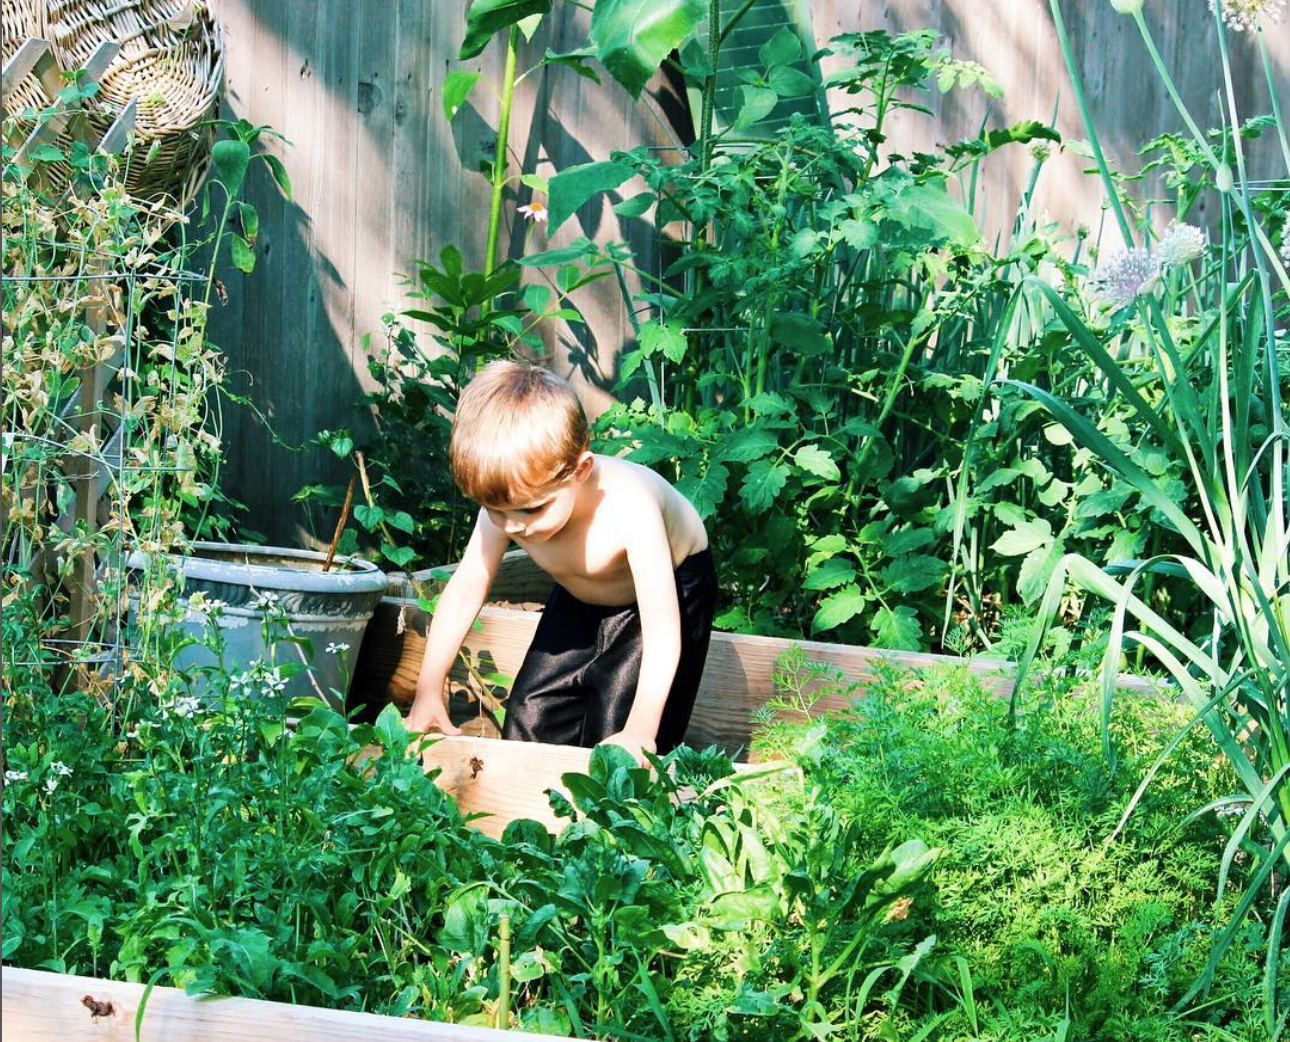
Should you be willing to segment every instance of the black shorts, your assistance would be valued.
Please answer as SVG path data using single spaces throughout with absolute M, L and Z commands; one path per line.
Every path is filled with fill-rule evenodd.
M 535 635 L 507 700 L 503 738 L 590 747 L 623 729 L 634 700 L 644 645 L 638 604 L 607 607 L 583 603 L 558 584 L 548 599 Z M 692 711 L 706 657 L 715 606 L 717 583 L 711 551 L 706 549 L 691 555 L 675 570 L 681 629 L 680 659 L 660 723 L 656 746 L 660 754 L 673 750 L 682 740 Z

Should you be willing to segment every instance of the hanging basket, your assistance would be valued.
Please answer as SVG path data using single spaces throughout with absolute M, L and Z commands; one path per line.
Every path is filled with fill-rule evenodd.
M 166 197 L 181 206 L 193 197 L 209 164 L 214 129 L 204 124 L 216 116 L 224 64 L 222 29 L 203 2 L 187 0 L 43 0 L 43 28 L 63 68 L 81 68 L 99 44 L 110 39 L 122 48 L 99 81 L 99 93 L 86 105 L 89 121 L 98 135 L 104 134 L 131 99 L 136 101 L 135 144 L 125 183 L 135 197 L 150 200 Z M 4 0 L 7 21 L 10 6 L 30 5 L 33 0 Z

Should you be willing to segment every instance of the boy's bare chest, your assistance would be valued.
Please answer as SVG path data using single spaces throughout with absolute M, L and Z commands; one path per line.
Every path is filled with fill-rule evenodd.
M 582 536 L 572 536 L 544 542 L 517 541 L 529 554 L 533 561 L 575 597 L 588 603 L 609 605 L 630 604 L 636 599 L 634 584 L 625 548 L 620 541 L 596 537 L 598 533 L 592 532 Z

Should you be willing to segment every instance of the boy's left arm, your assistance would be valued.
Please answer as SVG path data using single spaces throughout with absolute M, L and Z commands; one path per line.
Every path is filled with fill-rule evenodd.
M 640 612 L 643 646 L 641 665 L 636 691 L 626 724 L 621 731 L 605 740 L 626 749 L 643 765 L 642 749 L 654 753 L 662 715 L 680 658 L 681 646 L 680 614 L 671 551 L 663 519 L 655 503 L 633 514 L 630 521 L 630 536 L 626 548 Z

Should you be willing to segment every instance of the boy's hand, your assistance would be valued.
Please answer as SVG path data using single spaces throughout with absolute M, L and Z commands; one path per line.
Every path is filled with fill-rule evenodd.
M 463 734 L 461 729 L 452 723 L 446 707 L 441 700 L 434 700 L 425 710 L 415 706 L 405 719 L 405 727 L 414 734 L 430 731 L 436 731 L 444 735 L 454 736 Z
M 650 766 L 643 753 L 657 754 L 656 740 L 653 736 L 637 734 L 624 730 L 605 738 L 602 744 L 610 744 L 618 746 L 626 750 L 641 768 Z

